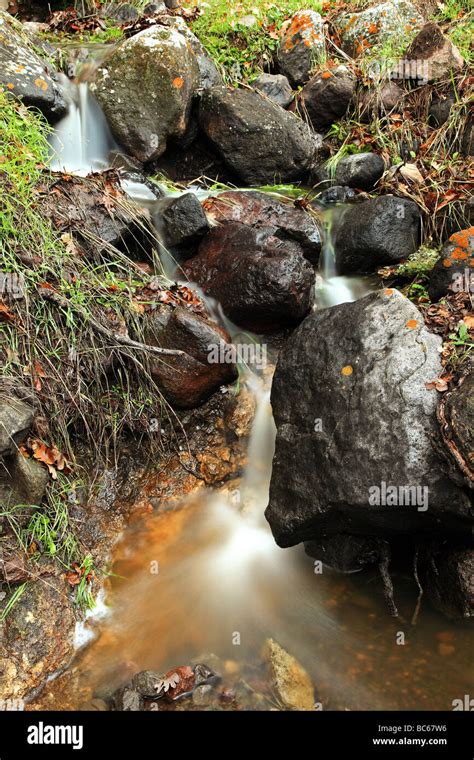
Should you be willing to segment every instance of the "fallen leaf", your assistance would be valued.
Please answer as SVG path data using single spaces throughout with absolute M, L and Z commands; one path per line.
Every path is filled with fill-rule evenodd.
M 415 164 L 404 164 L 399 170 L 401 175 L 406 179 L 416 183 L 417 184 L 424 184 L 424 179 L 421 173 Z

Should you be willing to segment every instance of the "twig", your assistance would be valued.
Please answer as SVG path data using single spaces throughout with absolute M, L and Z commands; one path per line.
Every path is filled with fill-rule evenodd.
M 65 309 L 69 308 L 76 312 L 87 322 L 91 325 L 94 330 L 110 340 L 114 340 L 120 345 L 161 355 L 167 355 L 182 356 L 186 352 L 179 350 L 167 349 L 148 345 L 133 340 L 127 336 L 116 333 L 106 327 L 96 320 L 90 315 L 85 313 L 83 309 L 77 305 L 62 297 L 54 291 L 44 288 L 38 288 L 38 294 L 48 300 L 59 305 L 60 307 Z

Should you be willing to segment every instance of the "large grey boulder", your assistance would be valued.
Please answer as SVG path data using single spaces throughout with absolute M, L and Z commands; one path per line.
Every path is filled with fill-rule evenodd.
M 425 386 L 441 373 L 441 338 L 428 332 L 418 309 L 396 290 L 374 292 L 358 301 L 319 311 L 309 316 L 290 338 L 278 361 L 274 379 L 271 398 L 277 429 L 277 435 L 269 504 L 266 515 L 278 544 L 284 546 L 340 534 L 387 537 L 413 533 L 470 534 L 474 519 L 474 508 L 466 491 L 453 483 L 445 474 L 434 444 L 438 434 L 436 418 L 437 394 Z
M 200 87 L 200 72 L 198 62 L 190 41 L 176 29 L 160 25 L 156 25 L 141 32 L 120 44 L 98 70 L 96 78 L 91 87 L 105 114 L 114 136 L 132 156 L 143 162 L 147 162 L 159 157 L 166 149 L 168 139 L 182 137 L 187 129 L 192 102 Z
M 60 119 L 67 111 L 67 104 L 57 79 L 57 73 L 52 65 L 46 62 L 36 53 L 33 39 L 21 24 L 6 12 L 0 9 L 0 86 L 6 91 L 19 98 L 25 105 L 38 108 L 51 123 Z
M 322 147 L 322 137 L 314 132 L 298 117 L 284 110 L 256 92 L 243 89 L 229 89 L 217 86 L 204 91 L 199 110 L 199 123 L 207 137 L 228 165 L 242 181 L 249 185 L 264 184 L 302 179 L 312 168 Z

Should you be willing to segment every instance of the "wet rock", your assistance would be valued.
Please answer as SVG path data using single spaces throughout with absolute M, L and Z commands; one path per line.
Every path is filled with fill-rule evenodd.
M 420 212 L 416 203 L 403 198 L 388 195 L 372 199 L 348 208 L 343 214 L 335 235 L 336 264 L 338 272 L 342 274 L 357 272 L 370 272 L 384 264 L 396 263 L 406 258 L 418 248 L 420 235 Z
M 281 202 L 269 194 L 245 191 L 227 191 L 208 199 L 203 204 L 209 223 L 213 226 L 237 222 L 258 229 L 264 227 L 281 240 L 295 241 L 300 245 L 306 258 L 314 264 L 318 263 L 322 242 L 322 232 L 318 222 L 314 216 L 290 203 Z
M 314 710 L 314 689 L 310 677 L 298 660 L 287 652 L 273 639 L 267 639 L 264 646 L 263 656 L 269 666 L 273 689 L 284 708 L 288 710 L 309 711 Z
M 341 573 L 354 573 L 378 562 L 380 557 L 380 540 L 375 538 L 340 534 L 328 537 L 322 537 L 304 543 L 305 552 L 311 557 L 322 562 L 326 566 Z
M 161 320 L 154 318 L 148 325 L 145 331 L 145 338 L 148 344 L 184 351 L 182 356 L 168 356 L 152 361 L 151 374 L 171 404 L 180 408 L 193 408 L 201 404 L 221 386 L 233 382 L 238 375 L 235 366 L 228 358 L 231 338 L 222 328 L 204 317 L 182 307 L 178 307 L 171 314 L 163 327 Z
M 463 67 L 465 62 L 457 47 L 442 32 L 439 26 L 432 21 L 423 26 L 414 39 L 406 52 L 405 57 L 408 61 L 416 61 L 418 67 L 422 62 L 424 79 L 428 81 L 434 81 L 445 78 L 449 74 L 459 72 Z
M 425 581 L 427 593 L 433 605 L 450 619 L 457 620 L 473 619 L 474 615 L 474 548 L 455 548 L 442 545 L 437 549 L 433 549 L 428 558 Z
M 358 56 L 371 49 L 374 45 L 403 43 L 423 25 L 423 19 L 415 4 L 407 0 L 387 0 L 389 1 L 368 8 L 362 12 L 341 14 L 336 19 L 334 25 L 340 39 L 342 49 L 351 56 Z
M 328 204 L 346 203 L 354 200 L 356 196 L 355 192 L 352 188 L 336 185 L 335 186 L 329 187 L 324 190 L 318 195 L 318 199 L 321 203 Z
M 474 517 L 474 510 L 468 495 L 447 477 L 433 443 L 438 433 L 436 418 L 437 396 L 425 386 L 441 374 L 440 339 L 425 328 L 422 315 L 410 301 L 394 290 L 377 292 L 357 301 L 322 310 L 310 315 L 290 338 L 279 358 L 273 383 L 271 400 L 277 428 L 277 436 L 267 517 L 278 545 L 285 546 L 341 534 L 381 537 L 419 533 L 464 534 L 470 532 Z
M 2 462 L 0 468 L 0 503 L 4 509 L 10 509 L 19 505 L 41 505 L 48 481 L 48 473 L 45 467 L 33 459 L 28 459 L 18 452 L 13 455 L 5 458 Z M 15 516 L 21 525 L 27 522 L 32 510 L 24 509 L 15 511 Z M 0 517 L 0 529 L 3 531 L 7 529 L 8 522 L 6 517 Z
M 389 114 L 400 108 L 404 92 L 402 88 L 393 81 L 382 83 L 379 87 L 367 87 L 362 90 L 359 95 L 359 112 L 361 121 L 368 122 L 376 116 Z
M 452 107 L 456 101 L 456 97 L 452 91 L 447 93 L 441 93 L 433 92 L 432 99 L 429 110 L 429 117 L 431 124 L 435 127 L 440 127 L 449 119 Z
M 354 96 L 356 81 L 345 66 L 320 72 L 309 81 L 302 90 L 300 95 L 306 113 L 314 129 L 318 131 L 324 131 L 345 115 Z
M 241 89 L 231 90 L 221 87 L 212 87 L 204 92 L 199 109 L 199 123 L 207 137 L 229 166 L 241 180 L 250 185 L 280 182 L 302 179 L 311 168 L 322 146 L 322 136 L 313 133 L 305 123 L 294 115 L 280 108 L 256 92 Z
M 371 153 L 361 153 L 342 158 L 337 165 L 335 176 L 336 182 L 341 185 L 370 191 L 382 176 L 385 168 L 384 162 L 382 158 L 379 154 Z
M 206 294 L 218 300 L 227 316 L 238 325 L 259 332 L 268 332 L 284 326 L 298 324 L 311 308 L 314 271 L 303 255 L 303 251 L 298 243 L 280 239 L 272 234 L 272 230 L 252 228 L 242 224 L 232 223 L 213 229 L 204 239 L 200 246 L 198 255 L 184 265 L 183 270 L 189 280 L 201 286 Z
M 444 245 L 440 257 L 431 272 L 429 278 L 428 291 L 431 301 L 437 301 L 450 292 L 470 292 L 474 281 L 474 226 L 452 234 Z
M 164 674 L 153 671 L 143 671 L 133 676 L 131 680 L 114 694 L 113 703 L 114 709 L 120 711 L 140 711 L 145 709 L 147 701 L 158 704 L 161 699 L 170 704 L 184 698 L 193 696 L 196 689 L 201 689 L 208 686 L 212 689 L 221 680 L 206 664 L 198 664 L 193 667 L 187 666 L 179 666 Z
M 195 253 L 199 242 L 209 229 L 209 225 L 201 204 L 196 195 L 191 191 L 167 202 L 159 215 L 159 223 L 163 231 L 164 242 L 168 250 L 181 259 L 188 258 Z
M 98 70 L 95 81 L 91 85 L 91 89 L 102 107 L 114 136 L 132 156 L 143 162 L 151 161 L 164 153 L 169 138 L 183 136 L 187 128 L 192 101 L 198 90 L 200 82 L 200 74 L 197 59 L 189 42 L 178 30 L 160 25 L 156 25 L 137 34 L 118 45 L 109 57 Z
M 287 108 L 292 101 L 294 96 L 293 91 L 286 76 L 279 74 L 273 74 L 263 73 L 253 81 L 253 87 L 261 92 L 272 101 L 283 108 Z
M 323 20 L 320 14 L 311 10 L 299 10 L 291 19 L 283 30 L 280 45 L 277 52 L 277 62 L 280 72 L 286 76 L 294 88 L 306 83 L 309 79 L 318 54 L 322 55 L 325 50 Z
M 57 73 L 52 65 L 46 62 L 36 53 L 34 40 L 18 21 L 5 11 L 0 10 L 0 84 L 4 90 L 19 98 L 25 105 L 38 108 L 51 123 L 57 121 L 67 113 L 67 104 L 57 79 Z
M 34 411 L 33 407 L 16 398 L 10 397 L 0 399 L 0 457 L 15 453 L 18 447 L 26 437 L 34 417 Z
M 50 576 L 46 584 L 42 581 L 30 582 L 21 597 L 13 607 L 6 622 L 0 628 L 0 699 L 23 698 L 41 685 L 70 659 L 73 653 L 74 610 L 68 599 L 68 591 L 62 578 Z

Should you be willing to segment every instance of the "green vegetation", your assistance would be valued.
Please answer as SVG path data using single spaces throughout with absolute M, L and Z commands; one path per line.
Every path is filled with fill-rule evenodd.
M 17 587 L 14 591 L 10 596 L 7 602 L 3 608 L 0 613 L 0 622 L 4 622 L 22 596 L 28 584 L 25 582 Z
M 222 0 L 208 0 L 202 8 L 202 14 L 189 24 L 216 63 L 221 69 L 226 80 L 231 83 L 251 79 L 259 73 L 271 60 L 278 45 L 280 30 L 284 22 L 297 11 L 304 8 L 321 12 L 322 6 L 321 0 L 309 0 L 302 5 L 301 0 L 284 0 L 279 4 L 262 0 L 243 0 L 235 4 Z M 196 6 L 195 0 L 187 0 L 184 5 L 190 7 Z
M 427 275 L 433 268 L 439 256 L 439 251 L 428 246 L 423 245 L 407 259 L 407 261 L 398 267 L 396 273 L 398 277 L 409 278 Z
M 25 107 L 0 90 L 0 187 L 3 203 L 0 219 L 0 254 L 3 272 L 18 276 L 24 283 L 24 297 L 16 300 L 0 300 L 0 391 L 30 385 L 38 404 L 38 415 L 43 421 L 41 436 L 35 443 L 61 461 L 47 490 L 46 503 L 33 509 L 31 516 L 25 520 L 25 506 L 17 505 L 1 515 L 10 525 L 10 537 L 28 557 L 34 578 L 34 563 L 45 557 L 53 559 L 63 568 L 77 567 L 77 583 L 72 583 L 77 604 L 83 609 L 93 603 L 91 586 L 92 561 L 69 517 L 69 501 L 80 467 L 76 454 L 78 441 L 85 451 L 92 451 L 95 465 L 117 458 L 117 444 L 124 431 L 138 431 L 141 436 L 148 436 L 150 415 L 158 419 L 168 409 L 150 375 L 149 358 L 144 352 L 129 352 L 94 329 L 95 320 L 103 325 L 118 324 L 128 329 L 139 342 L 143 332 L 142 314 L 147 302 L 141 293 L 150 276 L 119 250 L 109 246 L 88 257 L 79 249 L 71 235 L 60 233 L 42 213 L 45 199 L 53 192 L 55 179 L 47 169 L 49 127 L 38 113 Z M 135 208 L 112 189 L 109 199 L 105 184 L 103 200 L 113 210 L 121 204 L 131 212 Z M 2 620 L 7 616 L 26 588 L 24 584 L 9 595 L 0 615 Z M 160 445 L 155 435 L 150 437 L 151 447 Z M 106 372 L 109 361 L 114 372 Z

